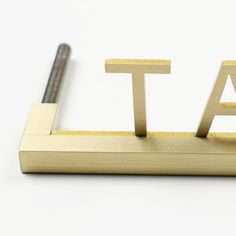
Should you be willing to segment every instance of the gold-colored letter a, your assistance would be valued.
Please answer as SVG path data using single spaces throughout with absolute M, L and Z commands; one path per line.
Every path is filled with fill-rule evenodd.
M 220 100 L 224 90 L 227 80 L 228 76 L 230 76 L 235 91 L 236 93 L 236 61 L 223 61 L 216 81 L 213 89 L 210 96 L 208 103 L 206 107 L 202 118 L 198 129 L 196 135 L 198 137 L 205 137 L 207 136 L 214 118 L 217 115 L 236 115 L 236 103 L 226 102 L 228 103 L 221 103 Z

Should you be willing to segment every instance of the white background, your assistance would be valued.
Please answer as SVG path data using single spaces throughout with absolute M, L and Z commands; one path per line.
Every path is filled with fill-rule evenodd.
M 73 51 L 63 95 L 61 123 L 61 129 L 100 130 L 133 130 L 133 118 L 131 80 L 129 75 L 104 74 L 104 62 L 106 58 L 127 58 L 172 59 L 172 75 L 155 75 L 146 78 L 148 129 L 154 131 L 195 131 L 198 124 L 222 61 L 236 59 L 236 2 L 232 0 L 197 0 L 162 1 L 158 0 L 118 0 L 43 0 L 39 1 L 27 0 L 0 0 L 0 103 L 1 107 L 0 164 L 0 235 L 45 235 L 79 235 L 84 236 L 137 235 L 182 235 L 235 235 L 236 199 L 236 177 L 180 177 L 144 176 L 48 175 L 25 175 L 20 172 L 17 152 L 22 132 L 30 105 L 41 100 L 57 47 L 60 42 L 68 42 L 72 47 Z M 216 117 L 212 130 L 236 132 L 235 117 Z M 235 94 L 229 82 L 223 99 L 235 102 Z

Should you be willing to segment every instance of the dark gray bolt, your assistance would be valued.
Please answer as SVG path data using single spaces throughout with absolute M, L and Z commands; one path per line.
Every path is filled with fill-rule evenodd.
M 44 94 L 42 101 L 42 103 L 54 103 L 58 102 L 59 96 L 60 91 L 63 83 L 63 80 L 67 64 L 70 56 L 71 50 L 70 46 L 64 43 L 59 45 L 57 52 L 51 71 L 46 88 Z

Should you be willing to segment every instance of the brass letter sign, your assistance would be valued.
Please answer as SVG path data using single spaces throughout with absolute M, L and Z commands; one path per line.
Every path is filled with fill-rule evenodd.
M 220 100 L 228 77 L 230 77 L 236 92 L 236 61 L 223 61 L 216 82 L 212 91 L 197 132 L 147 132 L 145 100 L 145 74 L 169 74 L 171 69 L 171 62 L 166 60 L 108 59 L 105 64 L 105 71 L 109 73 L 130 73 L 132 77 L 134 117 L 135 132 L 95 131 L 82 131 L 58 130 L 56 125 L 59 94 L 62 83 L 63 77 L 70 54 L 70 47 L 66 44 L 60 44 L 41 104 L 32 104 L 25 128 L 19 150 L 21 169 L 23 173 L 83 173 L 118 174 L 154 174 L 177 175 L 236 175 L 236 133 L 208 133 L 215 115 L 236 115 L 236 103 L 221 103 Z

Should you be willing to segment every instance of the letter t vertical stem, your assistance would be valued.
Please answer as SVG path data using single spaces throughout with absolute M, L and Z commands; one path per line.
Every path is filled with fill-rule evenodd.
M 134 116 L 135 130 L 135 135 L 138 136 L 146 136 L 147 132 L 146 125 L 146 119 L 145 92 L 145 81 L 144 74 L 139 72 L 135 73 L 133 71 L 132 75 L 133 95 Z

